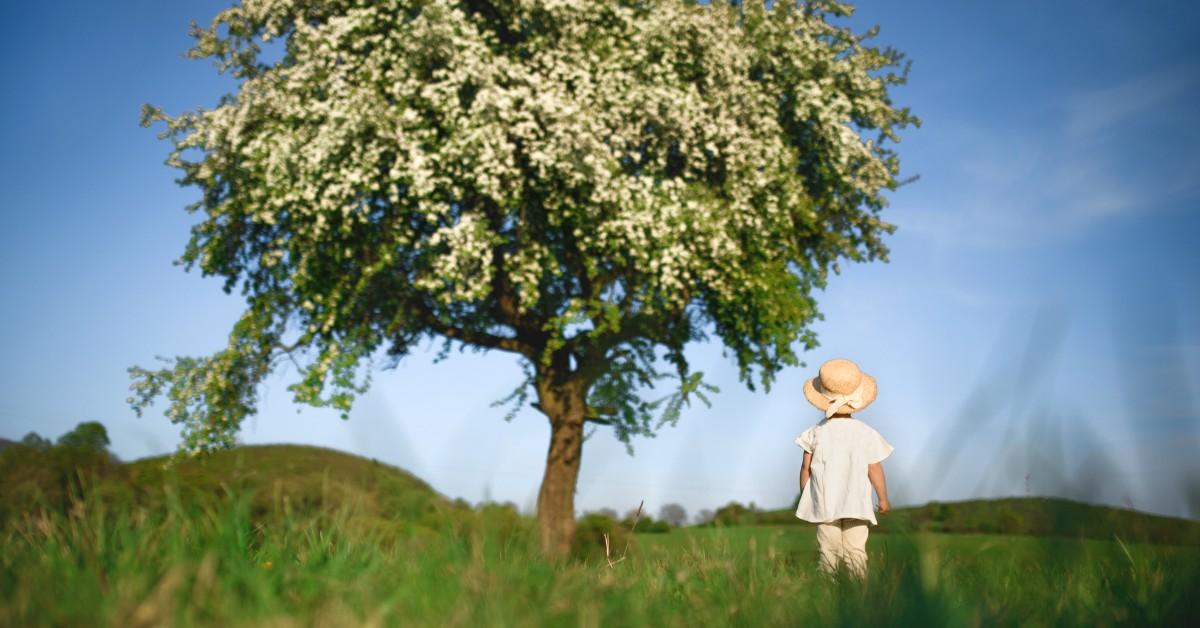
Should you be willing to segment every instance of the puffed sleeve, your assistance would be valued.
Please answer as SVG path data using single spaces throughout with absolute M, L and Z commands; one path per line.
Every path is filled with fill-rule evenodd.
M 814 426 L 807 429 L 795 438 L 795 444 L 803 448 L 806 452 L 813 453 L 815 446 L 815 439 Z
M 887 442 L 885 438 L 872 428 L 866 438 L 866 457 L 869 464 L 878 463 L 885 459 L 894 451 L 894 447 Z

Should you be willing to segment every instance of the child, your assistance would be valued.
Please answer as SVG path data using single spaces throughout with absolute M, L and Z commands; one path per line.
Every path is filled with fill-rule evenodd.
M 877 524 L 870 491 L 873 486 L 879 499 L 879 513 L 887 513 L 890 509 L 881 461 L 893 452 L 893 447 L 874 429 L 849 415 L 853 412 L 864 409 L 877 397 L 876 379 L 862 372 L 852 361 L 834 358 L 820 366 L 818 377 L 805 382 L 804 393 L 808 401 L 825 413 L 825 419 L 801 433 L 794 442 L 805 450 L 800 477 L 801 495 L 796 513 L 797 518 L 817 524 L 817 538 L 821 569 L 833 573 L 843 561 L 855 576 L 862 578 L 866 575 L 868 524 Z

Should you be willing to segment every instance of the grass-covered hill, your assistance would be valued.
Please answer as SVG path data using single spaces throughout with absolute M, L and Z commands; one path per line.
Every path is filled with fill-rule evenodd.
M 299 517 L 325 512 L 339 512 L 352 518 L 356 526 L 390 525 L 400 522 L 432 524 L 436 518 L 471 509 L 465 502 L 450 500 L 434 491 L 427 483 L 402 470 L 379 462 L 330 449 L 291 445 L 243 446 L 166 467 L 167 457 L 153 457 L 122 464 L 104 452 L 65 447 L 33 448 L 15 445 L 0 453 L 0 524 L 26 512 L 49 511 L 67 514 L 73 503 L 92 500 L 115 509 L 184 507 L 197 508 L 227 505 L 230 500 L 247 499 L 252 517 Z
M 1016 534 L 1113 540 L 1114 535 L 1125 542 L 1140 542 L 1173 545 L 1200 545 L 1200 522 L 1051 497 L 1007 498 L 971 500 L 955 502 L 933 502 L 920 506 L 896 508 L 886 515 L 878 516 L 879 526 L 872 531 L 898 533 L 925 532 Z M 734 504 L 717 511 L 716 521 L 717 525 L 807 525 L 794 516 L 795 507 L 766 511 L 749 511 Z
M 293 445 L 270 445 L 266 446 L 244 446 L 214 453 L 206 459 L 186 461 L 168 470 L 163 468 L 166 457 L 139 460 L 128 465 L 129 477 L 137 486 L 176 481 L 181 489 L 200 494 L 227 492 L 251 495 L 255 509 L 271 507 L 283 510 L 313 511 L 349 508 L 363 515 L 390 519 L 413 518 L 432 510 L 467 508 L 465 502 L 455 503 L 437 493 L 425 482 L 404 470 L 373 460 L 325 448 Z
M 1000 533 L 1111 539 L 1115 536 L 1126 541 L 1179 545 L 1200 543 L 1200 522 L 1151 514 L 1127 509 L 1083 503 L 1060 498 L 1042 497 L 1013 497 L 998 499 L 965 501 L 949 503 L 931 503 L 919 507 L 899 509 L 885 517 L 882 530 L 894 532 L 920 531 L 943 532 L 996 532 Z

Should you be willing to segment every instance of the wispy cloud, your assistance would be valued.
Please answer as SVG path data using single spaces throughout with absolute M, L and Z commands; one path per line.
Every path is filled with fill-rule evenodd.
M 1067 111 L 1068 115 L 1065 131 L 1069 137 L 1086 138 L 1111 131 L 1129 120 L 1170 106 L 1172 102 L 1183 98 L 1200 83 L 1200 64 L 1188 63 L 1180 65 L 1158 69 L 1109 85 L 1080 92 L 1071 96 L 1068 100 Z
M 1112 84 L 1065 95 L 1057 102 L 1041 106 L 1040 122 L 1022 124 L 1015 129 L 991 119 L 928 120 L 921 133 L 931 133 L 933 161 L 917 165 L 925 191 L 910 193 L 891 217 L 904 230 L 949 244 L 1003 248 L 1041 246 L 1071 239 L 1112 221 L 1200 199 L 1200 159 L 1192 151 L 1197 135 L 1190 103 L 1200 96 L 1200 65 L 1189 64 L 1154 71 Z

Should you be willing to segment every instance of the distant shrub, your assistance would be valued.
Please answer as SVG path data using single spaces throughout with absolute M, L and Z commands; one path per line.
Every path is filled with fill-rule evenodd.
M 679 527 L 684 525 L 688 519 L 686 509 L 681 505 L 674 503 L 669 503 L 662 506 L 659 513 L 659 518 L 674 527 Z
M 617 511 L 611 508 L 604 507 L 594 512 L 607 516 L 615 521 L 618 517 Z
M 671 527 L 666 521 L 656 520 L 645 511 L 638 512 L 634 510 L 628 513 L 620 522 L 621 526 L 636 533 L 665 533 L 670 531 Z
M 22 439 L 20 444 L 35 450 L 44 451 L 50 448 L 53 445 L 51 441 L 42 437 L 35 432 L 30 432 Z
M 498 503 L 491 502 L 482 504 L 476 510 L 479 524 L 483 535 L 500 546 L 506 546 L 528 542 L 532 536 L 533 522 L 529 519 L 521 515 L 516 505 L 510 502 Z
M 638 521 L 636 526 L 631 530 L 636 533 L 667 533 L 671 531 L 671 526 L 668 522 L 661 520 L 656 520 L 650 517 L 643 517 Z
M 572 550 L 573 555 L 581 559 L 606 559 L 605 536 L 608 536 L 608 552 L 607 557 L 614 560 L 621 555 L 632 539 L 628 529 L 607 513 L 603 512 L 586 513 L 577 520 L 574 544 Z
M 100 422 L 81 422 L 71 431 L 59 437 L 57 445 L 98 451 L 107 451 L 110 441 L 105 428 Z
M 996 519 L 997 529 L 998 532 L 1009 534 L 1015 534 L 1024 532 L 1025 527 L 1023 517 L 1018 513 L 1012 510 L 1006 509 L 999 512 Z
M 724 506 L 719 508 L 714 515 L 712 520 L 715 525 L 722 526 L 742 525 L 749 522 L 752 511 L 748 508 L 738 502 L 734 501 Z

